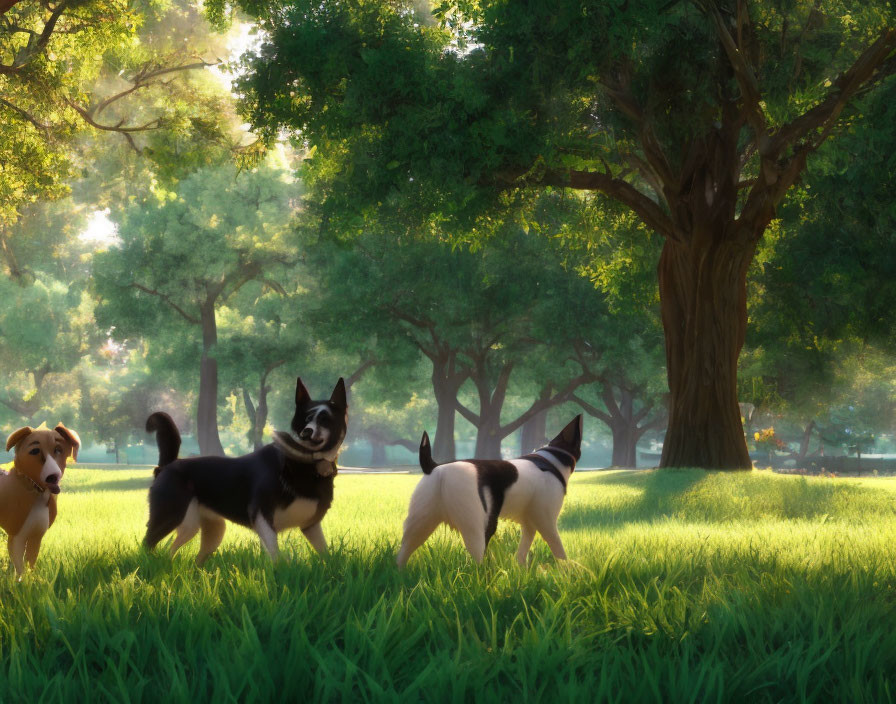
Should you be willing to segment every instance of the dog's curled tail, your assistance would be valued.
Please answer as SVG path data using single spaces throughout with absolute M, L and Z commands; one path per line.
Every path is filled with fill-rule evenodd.
M 424 474 L 430 474 L 434 468 L 439 465 L 432 458 L 431 446 L 428 433 L 424 430 L 419 449 L 419 463 Z
M 159 455 L 158 467 L 154 469 L 154 476 L 158 475 L 162 468 L 177 459 L 181 443 L 181 437 L 177 427 L 173 420 L 166 412 L 154 412 L 146 420 L 146 431 L 150 433 L 155 432 Z

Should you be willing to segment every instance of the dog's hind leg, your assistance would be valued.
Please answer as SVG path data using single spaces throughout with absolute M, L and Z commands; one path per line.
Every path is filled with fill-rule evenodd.
M 177 529 L 177 535 L 170 548 L 170 554 L 173 556 L 181 547 L 192 539 L 199 532 L 200 526 L 199 509 L 197 499 L 192 499 L 182 521 Z
M 478 530 L 474 529 L 470 529 L 466 531 L 461 530 L 461 534 L 466 548 L 477 564 L 481 564 L 484 558 L 487 543 L 484 529 L 480 528 Z
M 410 512 L 404 524 L 404 532 L 400 549 L 396 559 L 399 568 L 404 567 L 415 550 L 419 548 L 430 536 L 441 522 L 439 516 L 414 514 Z
M 192 493 L 185 485 L 181 476 L 174 474 L 170 468 L 165 468 L 158 476 L 151 487 L 149 493 L 149 517 L 144 543 L 147 548 L 151 550 L 164 538 L 182 523 L 193 499 Z
M 301 530 L 311 545 L 319 554 L 324 555 L 328 553 L 327 543 L 322 530 L 322 526 L 320 521 L 312 526 Z
M 224 536 L 226 525 L 224 519 L 210 516 L 202 516 L 200 519 L 201 531 L 201 540 L 200 549 L 196 559 L 197 565 L 202 565 L 207 559 L 217 548 L 220 544 Z
M 535 536 L 535 528 L 529 523 L 523 523 L 522 526 L 521 537 L 519 547 L 517 553 L 517 560 L 521 567 L 526 567 L 528 554 Z
M 561 539 L 557 530 L 556 525 L 550 524 L 539 527 L 538 531 L 548 545 L 554 557 L 559 560 L 566 560 L 567 558 Z

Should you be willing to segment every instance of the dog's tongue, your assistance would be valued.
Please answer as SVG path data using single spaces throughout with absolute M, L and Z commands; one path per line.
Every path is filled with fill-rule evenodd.
M 59 494 L 60 492 L 60 486 L 57 484 L 48 484 L 48 490 L 53 494 Z

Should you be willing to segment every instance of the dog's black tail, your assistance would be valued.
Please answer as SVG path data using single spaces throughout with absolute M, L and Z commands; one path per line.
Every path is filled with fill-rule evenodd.
M 146 431 L 150 433 L 155 432 L 159 455 L 158 467 L 153 471 L 156 477 L 163 467 L 177 459 L 181 443 L 181 437 L 176 425 L 173 420 L 166 412 L 153 412 L 146 421 Z
M 434 468 L 439 465 L 432 458 L 431 446 L 428 434 L 424 431 L 419 449 L 419 463 L 424 474 L 430 474 Z

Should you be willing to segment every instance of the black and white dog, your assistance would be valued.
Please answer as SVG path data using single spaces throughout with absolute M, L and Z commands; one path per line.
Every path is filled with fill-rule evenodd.
M 202 564 L 219 545 L 224 535 L 226 519 L 254 529 L 272 558 L 278 557 L 277 533 L 290 527 L 299 527 L 313 547 L 322 554 L 328 550 L 320 522 L 332 504 L 334 478 L 337 471 L 335 460 L 347 430 L 347 405 L 344 381 L 340 377 L 329 401 L 312 401 L 301 379 L 297 379 L 294 417 L 291 423 L 292 433 L 274 432 L 274 442 L 250 454 L 238 458 L 204 457 L 177 459 L 181 441 L 178 430 L 168 413 L 156 412 L 149 416 L 146 426 L 147 432 L 156 432 L 160 455 L 154 481 L 149 492 L 149 517 L 144 544 L 151 549 L 173 530 L 179 531 L 171 547 L 172 554 L 201 531 L 201 544 L 196 563 Z
M 468 551 L 478 564 L 482 561 L 489 541 L 496 531 L 498 518 L 507 518 L 522 524 L 522 533 L 517 555 L 518 562 L 524 566 L 536 531 L 542 535 L 556 559 L 567 559 L 557 528 L 557 521 L 565 496 L 568 481 L 580 457 L 582 434 L 582 416 L 578 415 L 546 447 L 514 460 L 467 460 L 438 465 L 432 459 L 428 435 L 424 432 L 420 448 L 420 464 L 425 475 L 413 492 L 397 559 L 399 567 L 403 567 L 416 549 L 421 546 L 442 522 L 460 532 Z

